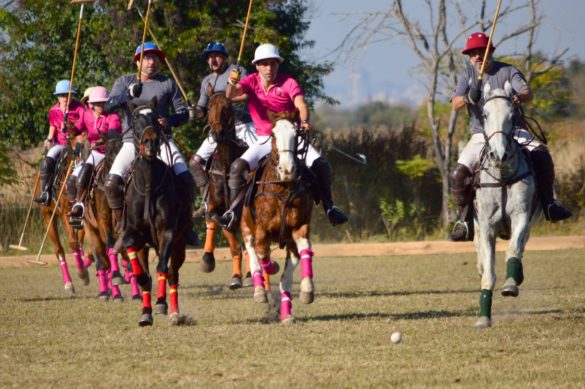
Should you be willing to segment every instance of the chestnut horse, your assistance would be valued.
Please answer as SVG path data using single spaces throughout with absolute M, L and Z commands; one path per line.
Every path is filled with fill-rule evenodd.
M 286 257 L 285 268 L 280 281 L 281 302 L 280 307 L 280 319 L 283 324 L 293 323 L 291 290 L 294 270 L 301 260 L 301 285 L 300 300 L 305 303 L 312 303 L 314 299 L 314 289 L 312 269 L 312 261 L 313 253 L 310 240 L 310 225 L 313 203 L 313 198 L 308 186 L 306 176 L 310 171 L 303 165 L 308 143 L 305 132 L 297 129 L 298 112 L 284 112 L 269 115 L 273 124 L 272 135 L 272 151 L 256 173 L 259 178 L 257 182 L 253 182 L 249 199 L 244 206 L 241 225 L 244 242 L 249 254 L 254 286 L 254 301 L 264 303 L 268 301 L 262 273 L 274 274 L 279 271 L 277 263 L 270 260 L 270 243 L 279 242 L 280 249 L 286 247 Z
M 49 206 L 40 204 L 40 212 L 45 225 L 48 230 L 48 237 L 50 238 L 54 252 L 59 262 L 64 284 L 64 289 L 71 294 L 75 294 L 75 289 L 69 271 L 64 249 L 60 241 L 58 229 L 58 217 L 51 218 L 55 211 L 55 216 L 59 216 L 62 222 L 69 241 L 69 247 L 75 261 L 78 276 L 84 285 L 88 285 L 90 280 L 87 268 L 94 258 L 89 257 L 85 257 L 83 250 L 83 239 L 84 233 L 82 230 L 76 231 L 70 224 L 68 213 L 71 206 L 63 186 L 67 184 L 66 182 L 75 162 L 76 155 L 71 143 L 75 142 L 73 131 L 73 127 L 68 128 L 70 140 L 72 139 L 67 147 L 63 149 L 55 167 L 55 171 L 52 186 L 52 198 Z M 35 198 L 40 195 L 41 188 L 39 184 L 35 188 Z M 57 205 L 57 200 L 60 192 L 62 194 Z
M 236 134 L 234 113 L 230 99 L 226 97 L 225 93 L 214 93 L 212 86 L 208 83 L 207 90 L 210 97 L 208 105 L 208 125 L 210 129 L 210 135 L 217 145 L 216 152 L 212 155 L 208 174 L 209 182 L 205 201 L 207 205 L 206 220 L 206 234 L 203 257 L 201 264 L 202 270 L 206 272 L 214 271 L 215 263 L 214 251 L 215 247 L 215 230 L 218 223 L 212 220 L 213 214 L 222 214 L 229 208 L 229 188 L 227 182 L 231 163 L 243 154 L 247 146 L 237 139 Z M 222 227 L 222 232 L 228 243 L 233 262 L 232 279 L 228 286 L 233 290 L 242 287 L 242 272 L 241 268 L 242 250 L 235 232 Z
M 158 256 L 157 275 L 158 285 L 155 313 L 167 314 L 166 285 L 167 278 L 170 288 L 170 313 L 169 317 L 171 324 L 182 324 L 185 317 L 180 315 L 178 301 L 179 270 L 185 259 L 185 243 L 183 235 L 184 227 L 179 225 L 178 204 L 180 200 L 176 189 L 173 169 L 157 158 L 160 148 L 169 146 L 163 143 L 164 135 L 158 123 L 156 112 L 156 98 L 150 104 L 138 106 L 128 104 L 132 114 L 132 125 L 136 147 L 136 156 L 126 191 L 124 231 L 122 241 L 132 264 L 133 272 L 142 290 L 143 304 L 139 326 L 153 325 L 151 298 L 152 280 L 149 274 L 148 246 L 154 247 Z
M 122 139 L 120 134 L 111 130 L 107 135 L 103 136 L 101 143 L 105 143 L 105 158 L 96 165 L 94 172 L 91 188 L 84 202 L 86 211 L 83 226 L 88 240 L 97 259 L 96 265 L 100 300 L 107 301 L 109 298 L 108 289 L 111 289 L 111 297 L 116 301 L 124 301 L 118 286 L 123 282 L 119 269 L 118 259 L 114 249 L 114 244 L 117 238 L 114 227 L 114 219 L 105 194 L 104 182 L 114 160 L 122 145 Z M 125 273 L 126 281 L 131 284 L 133 299 L 140 298 L 140 292 L 135 277 L 129 275 L 129 271 L 126 265 Z

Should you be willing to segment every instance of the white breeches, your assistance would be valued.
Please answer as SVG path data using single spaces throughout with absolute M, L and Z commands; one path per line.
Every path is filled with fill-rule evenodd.
M 236 137 L 241 140 L 245 142 L 249 146 L 254 144 L 258 141 L 258 137 L 256 134 L 255 128 L 252 122 L 242 123 L 236 125 Z M 204 160 L 208 160 L 211 155 L 215 152 L 217 145 L 211 136 L 208 136 L 204 141 L 196 153 L 199 156 Z
M 88 164 L 95 166 L 102 160 L 106 157 L 104 154 L 96 150 L 92 150 L 90 154 L 90 155 L 84 163 Z M 78 163 L 75 167 L 71 176 L 78 177 L 80 171 L 83 165 L 83 163 Z
M 169 166 L 173 167 L 174 174 L 177 175 L 189 170 L 184 158 L 173 141 L 169 139 L 168 144 L 170 147 L 170 153 L 168 147 L 164 144 L 161 145 L 158 157 Z M 128 170 L 135 157 L 135 147 L 133 142 L 125 142 L 118 154 L 109 172 L 111 174 L 115 174 L 125 178 Z
M 255 170 L 257 167 L 260 159 L 271 152 L 272 140 L 270 136 L 259 136 L 257 142 L 249 147 L 247 151 L 239 158 L 241 158 L 247 161 L 251 170 Z M 305 162 L 308 167 L 311 167 L 314 161 L 320 157 L 320 153 L 310 144 L 306 156 Z M 302 143 L 299 146 L 300 149 L 303 145 Z
M 47 153 L 47 157 L 49 157 L 56 160 L 58 159 L 62 151 L 65 147 L 64 145 L 58 144 L 53 144 Z

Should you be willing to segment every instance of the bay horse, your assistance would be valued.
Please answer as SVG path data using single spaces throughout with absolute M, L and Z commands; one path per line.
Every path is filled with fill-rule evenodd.
M 486 84 L 483 91 L 484 103 L 484 129 L 485 145 L 481 154 L 479 170 L 479 182 L 476 186 L 474 224 L 476 233 L 474 242 L 478 258 L 478 268 L 481 278 L 480 309 L 479 318 L 475 325 L 479 330 L 492 325 L 491 315 L 492 297 L 496 279 L 495 268 L 495 259 L 496 237 L 510 240 L 506 255 L 506 277 L 501 292 L 503 296 L 518 296 L 519 292 L 518 286 L 522 283 L 524 278 L 522 262 L 525 246 L 529 238 L 531 224 L 541 215 L 541 207 L 537 195 L 535 179 L 530 165 L 520 145 L 514 138 L 512 90 L 510 83 L 506 82 L 504 88 L 491 89 L 490 85 Z
M 204 249 L 201 265 L 203 271 L 208 272 L 214 271 L 215 263 L 214 251 L 215 247 L 215 233 L 218 223 L 212 220 L 214 214 L 223 214 L 229 207 L 229 189 L 227 180 L 232 162 L 241 156 L 247 147 L 243 142 L 237 139 L 236 134 L 234 113 L 231 101 L 223 92 L 215 93 L 212 86 L 208 83 L 207 88 L 209 98 L 208 107 L 208 120 L 209 134 L 217 145 L 216 150 L 212 156 L 208 172 L 209 182 L 205 200 L 206 202 L 206 233 Z M 241 268 L 242 256 L 242 249 L 237 237 L 236 232 L 222 227 L 222 232 L 228 243 L 232 260 L 232 279 L 228 285 L 231 290 L 242 288 L 242 272 Z
M 259 167 L 256 174 L 260 178 L 255 182 L 251 182 L 251 191 L 247 194 L 248 199 L 244 205 L 241 226 L 245 246 L 248 251 L 254 286 L 254 301 L 265 304 L 268 300 L 262 272 L 273 275 L 278 272 L 278 264 L 270 260 L 270 244 L 278 241 L 280 248 L 286 248 L 285 268 L 279 283 L 281 293 L 280 316 L 281 323 L 286 324 L 294 323 L 295 319 L 292 314 L 292 300 L 291 291 L 294 269 L 301 263 L 301 271 L 300 300 L 305 303 L 312 303 L 314 299 L 314 289 L 312 265 L 313 252 L 310 240 L 310 225 L 313 203 L 313 197 L 306 182 L 306 176 L 310 171 L 303 166 L 308 142 L 305 131 L 297 129 L 298 111 L 293 112 L 269 113 L 273 125 L 272 134 L 272 151 Z M 299 144 L 304 151 L 298 149 Z
M 184 262 L 186 245 L 183 235 L 184 226 L 179 225 L 178 203 L 180 199 L 176 190 L 173 169 L 157 158 L 161 146 L 165 147 L 162 130 L 158 123 L 156 112 L 156 97 L 149 104 L 136 106 L 130 102 L 129 107 L 132 113 L 132 126 L 136 148 L 136 155 L 127 186 L 125 201 L 125 216 L 122 241 L 132 265 L 133 272 L 142 290 L 142 314 L 139 322 L 140 326 L 153 325 L 151 298 L 152 280 L 149 274 L 149 264 L 148 260 L 149 248 L 153 246 L 158 256 L 157 273 L 158 286 L 155 313 L 167 314 L 166 285 L 167 279 L 170 287 L 170 310 L 169 319 L 172 324 L 184 324 L 186 317 L 179 314 L 178 296 L 179 276 L 179 269 Z
M 70 204 L 64 189 L 59 199 L 59 194 L 63 188 L 67 183 L 68 176 L 71 172 L 76 158 L 76 150 L 80 150 L 80 148 L 73 149 L 77 144 L 75 137 L 75 131 L 74 126 L 70 125 L 66 127 L 70 140 L 59 156 L 55 168 L 52 185 L 52 197 L 49 205 L 40 204 L 40 212 L 48 232 L 48 236 L 51 241 L 53 249 L 59 263 L 63 280 L 64 288 L 68 293 L 75 294 L 75 288 L 69 272 L 69 268 L 66 260 L 65 251 L 60 241 L 58 227 L 58 218 L 55 217 L 51 220 L 53 213 L 60 218 L 68 238 L 69 247 L 74 259 L 77 270 L 77 274 L 84 285 L 88 285 L 90 281 L 87 267 L 94 261 L 92 256 L 86 257 L 83 250 L 83 244 L 84 232 L 81 230 L 75 230 L 70 223 L 68 215 Z M 36 185 L 34 192 L 35 197 L 39 197 L 41 190 L 40 185 Z
M 106 177 L 112 165 L 117 154 L 122 146 L 122 136 L 117 132 L 111 131 L 106 135 L 102 135 L 101 144 L 105 144 L 105 158 L 100 161 L 94 169 L 89 192 L 84 201 L 86 211 L 83 226 L 89 243 L 92 248 L 97 260 L 96 265 L 100 300 L 105 301 L 109 299 L 108 289 L 111 289 L 111 297 L 116 301 L 123 301 L 119 286 L 123 281 L 120 274 L 117 255 L 114 250 L 114 245 L 117 238 L 114 226 L 114 219 L 106 197 L 104 185 Z M 140 291 L 135 277 L 129 275 L 129 271 L 126 265 L 125 273 L 126 281 L 131 284 L 133 299 L 140 299 Z M 127 264 L 127 257 L 123 259 Z

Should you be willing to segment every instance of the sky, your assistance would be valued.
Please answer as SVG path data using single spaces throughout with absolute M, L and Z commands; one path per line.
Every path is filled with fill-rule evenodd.
M 344 56 L 339 57 L 336 49 L 353 26 L 368 12 L 390 9 L 391 0 L 310 0 L 308 15 L 312 23 L 306 35 L 307 40 L 315 40 L 315 46 L 304 53 L 307 59 L 321 62 L 325 60 L 334 61 L 336 70 L 324 78 L 325 92 L 339 101 L 342 107 L 349 107 L 375 100 L 416 104 L 421 101 L 425 91 L 424 86 L 425 79 L 414 68 L 420 61 L 405 42 L 398 40 L 377 42 L 355 52 L 351 60 Z M 544 17 L 536 39 L 536 49 L 552 56 L 566 48 L 570 48 L 563 58 L 567 60 L 577 58 L 585 62 L 585 0 L 540 0 L 538 10 Z M 529 21 L 528 14 L 519 14 L 513 19 L 498 19 L 493 42 L 497 42 L 498 35 L 510 31 L 514 27 L 513 22 L 522 25 Z M 428 20 L 423 13 L 426 6 L 424 0 L 409 0 L 404 2 L 406 15 L 424 22 Z M 525 41 L 509 41 L 497 50 L 497 55 L 524 51 Z M 486 12 L 492 19 L 497 5 L 497 0 L 488 0 Z M 474 0 L 460 0 L 464 4 L 475 10 L 478 2 Z M 509 4 L 511 0 L 503 0 L 502 9 Z M 520 4 L 522 0 L 512 0 L 512 4 Z M 461 38 L 460 47 L 464 47 L 464 38 Z

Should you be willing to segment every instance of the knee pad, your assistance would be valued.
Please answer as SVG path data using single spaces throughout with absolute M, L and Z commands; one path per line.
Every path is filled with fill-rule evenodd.
M 78 186 L 82 188 L 88 188 L 88 187 L 90 183 L 93 171 L 93 165 L 88 163 L 85 163 L 81 169 L 78 180 Z
M 238 158 L 231 164 L 230 169 L 228 182 L 228 186 L 232 189 L 237 189 L 245 186 L 246 182 L 247 175 L 249 171 L 249 165 L 247 161 L 241 158 Z
M 459 206 L 464 206 L 467 204 L 471 190 L 471 186 L 472 173 L 468 167 L 462 164 L 456 164 L 450 174 L 451 192 L 454 202 Z
M 124 194 L 125 184 L 124 180 L 121 176 L 114 174 L 109 174 L 104 184 L 106 197 L 110 208 L 115 209 L 119 209 L 123 207 L 124 203 Z

